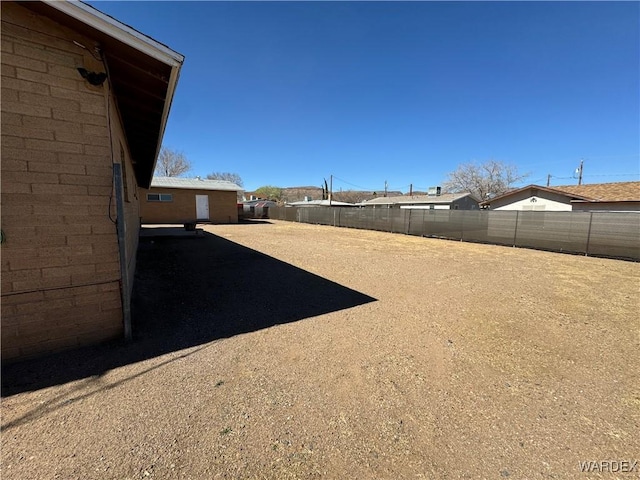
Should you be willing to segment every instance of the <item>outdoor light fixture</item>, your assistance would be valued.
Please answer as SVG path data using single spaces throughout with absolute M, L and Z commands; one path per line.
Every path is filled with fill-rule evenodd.
M 77 69 L 81 76 L 87 80 L 91 85 L 98 86 L 102 85 L 107 78 L 107 74 L 103 72 L 98 73 L 96 72 L 88 72 L 85 68 L 79 67 Z

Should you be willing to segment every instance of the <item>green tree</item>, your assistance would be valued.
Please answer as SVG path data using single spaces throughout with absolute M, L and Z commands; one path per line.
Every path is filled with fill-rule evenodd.
M 261 198 L 266 198 L 270 200 L 276 201 L 280 201 L 282 198 L 283 191 L 281 187 L 269 186 L 263 186 L 257 189 L 255 192 L 256 195 Z

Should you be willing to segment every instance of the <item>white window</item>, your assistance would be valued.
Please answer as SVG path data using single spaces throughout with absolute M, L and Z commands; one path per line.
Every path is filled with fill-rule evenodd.
M 172 202 L 172 194 L 156 194 L 148 193 L 147 196 L 147 201 L 150 202 Z

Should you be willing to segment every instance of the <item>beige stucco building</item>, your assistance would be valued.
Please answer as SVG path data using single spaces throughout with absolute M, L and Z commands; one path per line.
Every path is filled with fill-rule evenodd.
M 238 223 L 237 191 L 241 191 L 241 187 L 229 181 L 182 178 L 178 177 L 154 177 L 149 189 L 140 189 L 141 213 L 141 223 L 146 224 L 192 224 L 197 222 L 214 223 Z
M 2 155 L 1 199 L 2 205 L 2 253 L 1 327 L 3 360 L 12 360 L 130 335 L 129 297 L 132 289 L 139 229 L 140 205 L 138 188 L 149 186 L 184 56 L 81 2 L 1 2 L 2 27 L 2 100 L 1 109 Z

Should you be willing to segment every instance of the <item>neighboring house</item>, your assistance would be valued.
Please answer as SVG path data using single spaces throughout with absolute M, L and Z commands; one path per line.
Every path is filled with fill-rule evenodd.
M 268 217 L 269 208 L 278 206 L 277 202 L 264 199 L 252 199 L 238 204 L 238 217 L 243 219 L 256 218 L 263 219 Z
M 336 207 L 354 207 L 355 204 L 344 202 L 339 202 L 339 201 L 324 199 L 326 200 L 307 200 L 296 202 L 287 203 L 286 206 L 297 207 L 329 207 L 327 206 Z
M 640 211 L 640 182 L 618 182 L 612 183 L 545 187 L 537 185 L 531 185 L 511 191 L 482 203 L 481 207 L 497 210 L 546 211 Z
M 609 211 L 633 211 L 640 212 L 640 182 L 617 182 L 609 183 L 580 185 L 560 186 L 554 188 L 577 196 L 572 202 L 572 211 L 596 211 L 600 210 Z M 579 196 L 585 197 L 586 199 L 577 198 Z
M 479 209 L 479 201 L 470 193 L 465 192 L 463 193 L 447 193 L 443 194 L 382 197 L 363 202 L 357 205 L 364 207 L 414 209 L 459 210 L 475 210 Z
M 140 211 L 142 224 L 179 224 L 192 225 L 198 222 L 215 223 L 238 223 L 237 192 L 243 189 L 237 184 L 223 180 L 208 180 L 197 178 L 163 177 L 153 177 L 150 189 L 140 189 L 141 205 Z
M 2 163 L 1 193 L 2 209 L 2 255 L 1 328 L 3 360 L 16 359 L 131 335 L 130 302 L 139 232 L 138 186 L 149 187 L 184 56 L 89 6 L 79 2 L 1 2 L 1 7 L 2 33 L 2 101 L 1 105 Z

